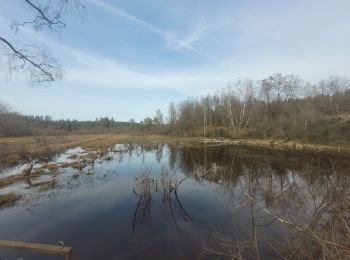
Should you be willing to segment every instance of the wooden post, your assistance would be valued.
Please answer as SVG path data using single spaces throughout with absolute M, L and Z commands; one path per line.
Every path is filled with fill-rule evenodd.
M 0 240 L 0 247 L 14 249 L 23 249 L 32 251 L 40 253 L 48 254 L 63 255 L 65 260 L 71 260 L 71 257 L 72 247 L 69 247 L 57 245 L 50 245 L 34 243 L 19 242 Z

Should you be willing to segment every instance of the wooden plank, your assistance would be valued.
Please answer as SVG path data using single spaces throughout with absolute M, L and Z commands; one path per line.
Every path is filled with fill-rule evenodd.
M 0 247 L 14 249 L 24 249 L 33 251 L 41 253 L 53 254 L 64 255 L 65 259 L 69 259 L 72 249 L 71 247 L 62 246 L 58 245 L 50 245 L 34 243 L 18 242 L 10 241 L 0 240 Z

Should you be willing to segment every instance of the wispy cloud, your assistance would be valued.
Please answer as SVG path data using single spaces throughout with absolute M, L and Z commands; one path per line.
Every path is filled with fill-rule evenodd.
M 202 39 L 205 32 L 205 28 L 201 27 L 199 27 L 186 37 L 180 40 L 175 34 L 168 32 L 164 32 L 163 36 L 165 39 L 168 47 L 175 50 L 183 48 L 188 49 L 196 52 L 196 48 L 193 46 Z
M 273 64 L 268 62 L 268 57 L 261 56 L 246 60 L 245 62 L 239 61 L 235 62 L 231 60 L 230 65 L 218 66 L 214 70 L 211 66 L 201 67 L 194 67 L 190 69 L 163 70 L 149 70 L 145 67 L 137 68 L 131 64 L 123 63 L 111 58 L 84 51 L 66 46 L 64 49 L 70 57 L 72 57 L 79 64 L 67 67 L 65 81 L 68 85 L 78 85 L 95 88 L 113 90 L 117 91 L 119 89 L 158 91 L 161 90 L 170 90 L 189 95 L 200 95 L 215 91 L 225 86 L 238 77 L 250 77 L 259 80 L 274 72 L 289 73 L 294 73 L 299 75 L 303 78 L 311 81 L 315 83 L 323 77 L 333 74 L 337 74 L 345 76 L 349 75 L 346 69 L 350 53 L 334 54 L 326 54 L 314 56 L 308 56 L 303 59 L 291 60 L 276 59 Z
M 203 37 L 206 31 L 203 26 L 198 26 L 189 34 L 185 37 L 181 38 L 176 35 L 176 34 L 172 32 L 167 30 L 163 30 L 156 26 L 133 15 L 121 9 L 115 5 L 111 5 L 100 0 L 86 0 L 86 1 L 99 7 L 106 11 L 111 13 L 132 23 L 137 24 L 149 31 L 158 35 L 162 37 L 166 43 L 167 47 L 174 50 L 183 49 L 191 50 L 192 51 L 196 51 L 195 44 L 200 41 Z
M 171 90 L 189 94 L 190 95 L 201 94 L 204 89 L 212 87 L 215 89 L 227 84 L 228 75 L 224 75 L 215 73 L 204 76 L 202 72 L 198 71 L 183 71 L 179 70 L 173 71 L 156 71 L 150 72 L 143 69 L 139 70 L 117 61 L 108 58 L 82 52 L 77 50 L 73 56 L 80 64 L 80 66 L 67 68 L 64 81 L 70 85 L 81 85 L 94 87 L 99 86 L 100 89 L 107 89 L 112 90 L 125 89 L 134 90 L 141 89 L 150 91 Z

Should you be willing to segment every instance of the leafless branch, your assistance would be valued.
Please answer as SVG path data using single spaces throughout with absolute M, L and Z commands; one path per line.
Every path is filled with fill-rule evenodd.
M 5 51 L 1 54 L 7 63 L 7 67 L 9 74 L 23 72 L 29 77 L 29 82 L 33 85 L 53 82 L 62 78 L 62 66 L 50 54 L 47 47 L 39 48 L 37 47 L 33 48 L 27 43 L 24 48 L 16 46 L 15 42 L 11 41 L 8 37 L 0 36 L 0 41 L 5 47 Z M 11 28 L 17 33 L 20 27 L 31 25 L 35 30 L 39 30 L 46 28 L 57 33 L 59 35 L 60 30 L 66 26 L 64 19 L 64 17 L 72 13 L 77 14 L 82 14 L 85 10 L 85 6 L 78 0 L 49 0 L 45 1 L 23 0 L 25 5 L 31 10 L 33 11 L 34 18 L 29 21 L 20 22 L 16 20 L 12 23 Z
M 4 38 L 0 36 L 0 40 L 3 44 L 7 46 L 10 52 L 6 54 L 8 63 L 9 72 L 16 72 L 20 70 L 26 70 L 29 74 L 30 79 L 33 84 L 38 84 L 48 82 L 52 82 L 61 78 L 62 76 L 62 69 L 55 59 L 50 56 L 49 51 L 45 48 L 41 49 L 38 53 L 31 53 L 24 49 L 21 50 L 14 47 L 9 41 Z
M 59 31 L 67 25 L 63 19 L 64 15 L 75 10 L 78 13 L 83 13 L 85 10 L 85 6 L 78 0 L 64 0 L 50 1 L 45 5 L 40 4 L 30 0 L 23 0 L 29 8 L 35 11 L 36 15 L 32 21 L 19 22 L 16 20 L 12 23 L 11 28 L 17 32 L 18 32 L 20 27 L 23 27 L 27 25 L 33 25 L 35 30 L 40 30 L 45 27 L 59 34 Z
M 318 241 L 323 244 L 327 244 L 333 246 L 346 250 L 350 251 L 350 248 L 347 247 L 324 239 L 314 232 L 313 232 L 307 227 L 301 227 L 296 224 L 292 222 L 281 218 L 282 217 L 277 216 L 270 211 L 264 207 L 258 204 L 258 202 L 248 194 L 246 192 L 245 195 L 250 201 L 253 201 L 261 207 L 263 211 L 264 211 L 269 215 L 275 220 L 279 221 L 281 223 L 291 227 L 302 233 L 308 233 Z

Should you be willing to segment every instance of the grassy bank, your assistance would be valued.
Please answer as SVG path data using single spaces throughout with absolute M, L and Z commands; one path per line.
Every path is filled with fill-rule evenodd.
M 331 145 L 317 144 L 303 143 L 299 141 L 292 140 L 286 139 L 238 139 L 234 140 L 230 139 L 201 139 L 207 143 L 221 143 L 226 144 L 241 145 L 253 147 L 259 147 L 268 149 L 290 151 L 295 151 L 312 153 L 317 152 L 327 153 L 337 155 L 346 156 L 350 156 L 350 146 L 342 145 Z
M 22 162 L 30 161 L 35 158 L 45 160 L 58 153 L 65 151 L 66 149 L 79 146 L 88 150 L 104 150 L 116 143 L 131 142 L 169 142 L 178 143 L 184 145 L 191 143 L 222 144 L 244 145 L 254 147 L 259 147 L 271 149 L 290 150 L 309 152 L 319 152 L 334 153 L 338 155 L 350 155 L 350 146 L 340 145 L 330 145 L 308 144 L 286 139 L 281 140 L 251 139 L 245 139 L 235 140 L 223 138 L 217 139 L 194 137 L 162 136 L 153 135 L 137 136 L 129 135 L 99 134 L 97 135 L 76 135 L 56 136 L 34 137 L 0 138 L 0 164 L 3 166 L 12 166 Z
M 185 143 L 190 140 L 196 140 L 199 138 L 184 138 L 164 136 L 146 135 L 148 136 L 138 136 L 119 134 L 120 135 L 110 134 L 96 134 L 92 135 L 86 134 L 88 135 L 76 135 L 54 136 L 32 137 L 28 137 L 0 138 L 0 165 L 5 166 L 13 166 L 22 162 L 28 162 L 34 159 L 38 159 L 47 160 L 52 156 L 62 152 L 69 148 L 71 148 L 79 146 L 87 150 L 94 151 L 107 149 L 116 143 L 131 142 L 183 142 Z

